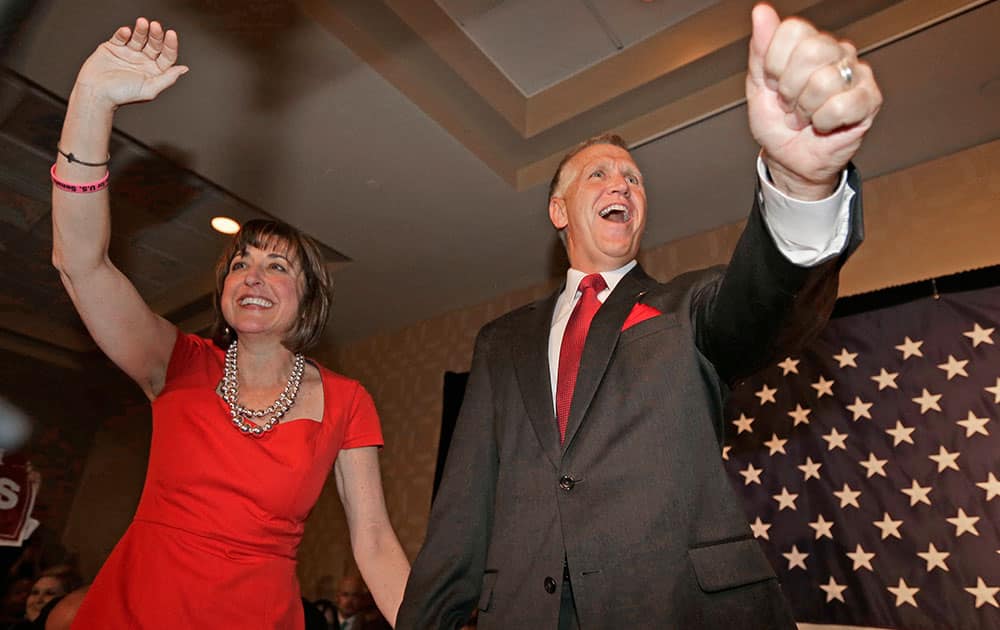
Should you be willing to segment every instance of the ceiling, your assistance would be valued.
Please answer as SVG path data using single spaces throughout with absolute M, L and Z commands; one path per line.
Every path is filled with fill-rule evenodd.
M 742 88 L 751 1 L 724 0 L 148 0 L 142 10 L 180 32 L 182 61 L 192 70 L 154 103 L 121 109 L 112 148 L 113 258 L 157 311 L 188 330 L 202 329 L 211 318 L 212 266 L 224 240 L 207 228 L 210 215 L 273 215 L 294 224 L 324 243 L 337 286 L 328 340 L 340 345 L 560 276 L 558 241 L 547 220 L 545 185 L 563 151 L 585 137 L 612 129 L 629 140 L 648 183 L 651 213 L 643 246 L 653 246 L 743 219 L 749 209 L 755 149 L 746 127 Z M 135 17 L 134 3 L 121 0 L 15 0 L 0 4 L 0 51 L 6 71 L 0 77 L 0 295 L 0 347 L 70 365 L 94 349 L 50 267 L 49 168 L 65 102 L 80 64 L 98 42 Z M 798 13 L 856 42 L 876 71 L 887 102 L 857 161 L 866 176 L 880 175 L 1000 137 L 1000 2 L 948 0 L 791 0 L 774 3 L 782 14 Z

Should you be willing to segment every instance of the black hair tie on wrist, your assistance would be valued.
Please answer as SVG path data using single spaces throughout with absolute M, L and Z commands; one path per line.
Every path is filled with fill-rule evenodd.
M 59 154 L 65 157 L 68 162 L 82 164 L 80 165 L 91 167 L 97 167 L 108 166 L 110 159 L 110 153 L 105 161 L 98 163 L 84 161 L 78 158 L 71 152 L 65 152 L 57 144 L 57 150 Z

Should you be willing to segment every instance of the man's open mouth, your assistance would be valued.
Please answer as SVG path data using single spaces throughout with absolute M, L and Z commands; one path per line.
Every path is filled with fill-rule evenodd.
M 599 216 L 604 219 L 614 222 L 625 223 L 629 221 L 631 217 L 631 213 L 627 206 L 620 204 L 613 204 L 606 207 L 600 211 Z

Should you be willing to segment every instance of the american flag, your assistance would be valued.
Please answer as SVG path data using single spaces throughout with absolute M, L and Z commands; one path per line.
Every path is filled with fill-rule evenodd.
M 734 486 L 741 493 L 752 530 L 775 569 L 800 624 L 825 624 L 904 629 L 1000 629 L 1000 306 L 1000 287 L 915 300 L 906 304 L 834 319 L 814 343 L 736 386 L 727 405 L 723 457 Z

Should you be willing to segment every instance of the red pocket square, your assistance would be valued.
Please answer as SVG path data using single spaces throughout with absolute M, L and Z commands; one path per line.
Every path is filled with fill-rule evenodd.
M 662 314 L 659 310 L 646 304 L 640 303 L 636 303 L 622 326 L 622 331 L 626 330 L 631 327 L 648 319 L 659 316 Z

